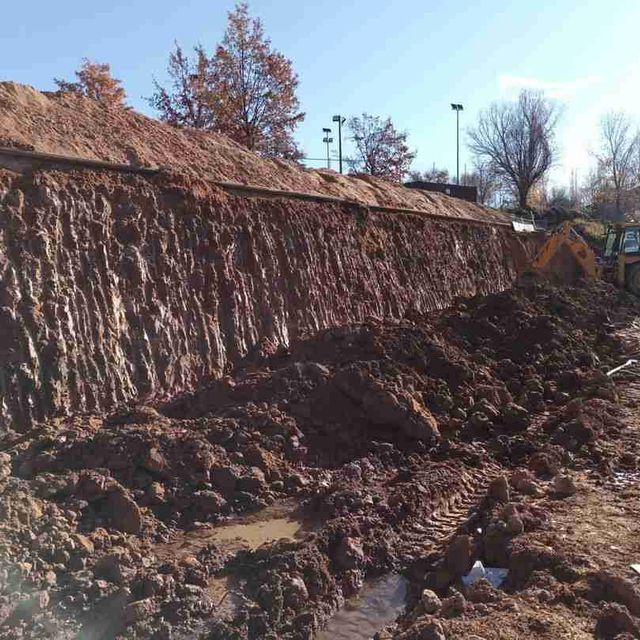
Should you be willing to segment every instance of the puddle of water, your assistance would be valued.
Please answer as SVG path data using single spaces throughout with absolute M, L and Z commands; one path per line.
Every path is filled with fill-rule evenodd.
M 343 608 L 331 618 L 326 628 L 316 635 L 316 640 L 369 640 L 384 626 L 394 621 L 403 612 L 406 602 L 407 580 L 398 574 L 391 574 L 366 582 L 358 596 L 348 600 Z
M 293 506 L 280 504 L 269 507 L 255 514 L 218 526 L 207 525 L 188 531 L 182 532 L 169 543 L 158 545 L 154 551 L 160 560 L 175 559 L 179 560 L 191 555 L 196 555 L 202 549 L 210 544 L 215 544 L 232 551 L 243 548 L 254 550 L 266 543 L 273 542 L 280 539 L 294 539 L 301 533 L 305 531 L 303 522 L 293 516 Z
M 303 526 L 301 522 L 288 518 L 276 518 L 270 520 L 248 523 L 231 524 L 211 531 L 210 541 L 222 544 L 232 545 L 238 543 L 253 550 L 268 542 L 284 538 L 293 540 Z

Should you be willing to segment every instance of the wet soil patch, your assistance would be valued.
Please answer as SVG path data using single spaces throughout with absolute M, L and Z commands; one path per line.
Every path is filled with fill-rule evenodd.
M 386 625 L 394 621 L 403 610 L 406 604 L 407 582 L 401 575 L 393 573 L 388 575 L 367 580 L 358 595 L 346 601 L 344 607 L 331 618 L 324 629 L 317 634 L 315 640 L 367 640 L 372 637 Z
M 236 551 L 242 549 L 256 550 L 260 546 L 280 540 L 297 540 L 314 529 L 316 525 L 312 523 L 310 518 L 303 517 L 298 506 L 289 501 L 273 505 L 253 514 L 239 518 L 235 518 L 218 525 L 202 525 L 171 537 L 170 541 L 156 546 L 154 552 L 161 561 L 172 558 L 179 560 L 189 556 L 197 556 L 200 551 L 209 545 L 213 545 L 227 551 Z

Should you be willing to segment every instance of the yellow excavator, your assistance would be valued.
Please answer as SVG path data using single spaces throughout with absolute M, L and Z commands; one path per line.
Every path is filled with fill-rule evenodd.
M 582 276 L 592 280 L 603 278 L 625 288 L 636 295 L 640 296 L 640 223 L 617 224 L 609 226 L 607 230 L 604 251 L 601 256 L 591 247 L 570 222 L 565 222 L 554 231 L 537 253 L 531 266 L 533 271 L 567 279 L 569 275 L 566 271 L 577 266 Z M 571 266 L 566 258 L 569 254 L 574 262 Z

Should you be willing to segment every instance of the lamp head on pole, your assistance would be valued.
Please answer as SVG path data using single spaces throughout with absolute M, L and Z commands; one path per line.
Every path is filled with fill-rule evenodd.
M 337 122 L 341 124 L 343 124 L 346 122 L 346 118 L 339 115 L 335 115 L 331 118 L 333 122 Z
M 451 106 L 452 110 L 457 111 L 462 111 L 463 109 L 463 105 L 461 104 L 451 103 Z

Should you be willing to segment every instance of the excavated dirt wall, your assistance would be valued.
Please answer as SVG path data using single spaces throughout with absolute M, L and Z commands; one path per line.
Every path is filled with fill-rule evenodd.
M 410 308 L 422 312 L 444 307 L 456 297 L 498 291 L 510 286 L 525 248 L 508 227 L 432 219 L 409 215 L 375 214 L 360 206 L 230 196 L 194 179 L 160 175 L 152 179 L 95 172 L 46 172 L 23 175 L 0 171 L 0 403 L 3 429 L 24 430 L 45 416 L 86 411 L 99 412 L 136 399 L 162 399 L 193 388 L 206 376 L 219 376 L 245 356 L 284 345 L 300 335 L 370 317 L 402 317 Z

